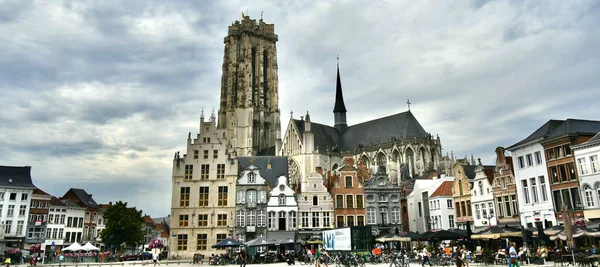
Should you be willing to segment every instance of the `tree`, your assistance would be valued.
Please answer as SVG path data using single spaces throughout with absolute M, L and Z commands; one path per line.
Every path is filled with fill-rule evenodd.
M 127 207 L 127 202 L 118 201 L 113 205 L 109 207 L 104 211 L 103 216 L 105 220 L 105 228 L 100 234 L 104 245 L 117 247 L 124 243 L 126 247 L 133 247 L 141 244 L 145 237 L 145 233 L 143 229 L 144 220 L 141 209 L 139 211 L 134 207 Z

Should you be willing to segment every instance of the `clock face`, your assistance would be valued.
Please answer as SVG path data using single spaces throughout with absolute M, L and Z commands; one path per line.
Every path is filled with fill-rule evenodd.
M 504 168 L 501 168 L 499 171 L 500 175 L 503 175 L 504 173 Z

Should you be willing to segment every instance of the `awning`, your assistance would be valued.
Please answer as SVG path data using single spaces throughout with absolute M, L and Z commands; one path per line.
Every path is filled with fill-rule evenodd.
M 297 243 L 296 234 L 294 231 L 278 231 L 274 232 L 267 232 L 267 237 L 266 239 L 270 241 L 274 241 L 275 244 L 278 245 L 290 244 Z

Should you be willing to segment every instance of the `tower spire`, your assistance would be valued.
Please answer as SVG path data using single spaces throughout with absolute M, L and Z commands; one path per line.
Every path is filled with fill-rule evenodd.
M 344 103 L 341 82 L 339 67 L 339 55 L 337 58 L 338 61 L 337 66 L 337 74 L 336 91 L 336 95 L 334 107 L 333 113 L 339 112 L 343 112 L 346 113 L 347 111 Z
M 336 95 L 334 107 L 334 127 L 341 133 L 347 128 L 346 117 L 346 113 L 347 111 L 344 103 L 341 82 L 339 67 L 339 54 L 337 57 L 337 72 L 336 91 Z

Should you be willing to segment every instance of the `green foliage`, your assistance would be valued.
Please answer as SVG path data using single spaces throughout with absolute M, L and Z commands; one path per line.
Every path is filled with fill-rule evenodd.
M 127 202 L 118 201 L 103 212 L 103 217 L 105 221 L 105 229 L 100 233 L 103 243 L 108 246 L 118 247 L 124 243 L 126 247 L 134 247 L 141 244 L 144 241 L 145 233 L 143 229 L 144 221 L 141 210 L 138 211 L 135 207 L 127 207 Z

